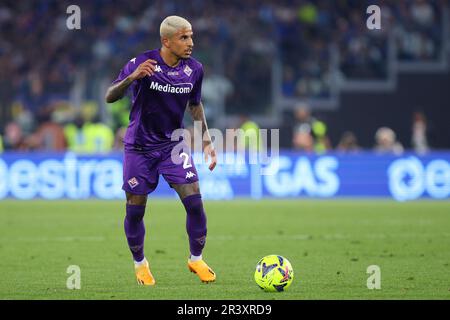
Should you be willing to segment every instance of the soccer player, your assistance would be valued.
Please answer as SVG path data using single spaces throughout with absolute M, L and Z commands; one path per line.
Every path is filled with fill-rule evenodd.
M 185 149 L 175 153 L 175 158 L 179 157 L 181 161 L 173 161 L 172 152 L 180 142 L 171 140 L 172 131 L 183 127 L 182 119 L 187 106 L 194 120 L 202 122 L 203 149 L 206 161 L 211 158 L 209 168 L 212 172 L 218 162 L 208 129 L 201 98 L 201 90 L 203 75 L 203 65 L 191 57 L 194 44 L 192 26 L 186 19 L 178 16 L 169 16 L 163 20 L 160 26 L 161 48 L 145 52 L 131 59 L 123 68 L 117 78 L 108 89 L 105 97 L 107 102 L 111 103 L 123 97 L 128 89 L 132 89 L 132 106 L 130 114 L 130 122 L 124 140 L 124 156 L 123 189 L 126 193 L 126 214 L 124 225 L 127 241 L 135 263 L 135 271 L 138 283 L 144 285 L 154 285 L 155 281 L 144 253 L 144 244 L 145 228 L 143 219 L 148 195 L 156 188 L 160 174 L 178 194 L 185 208 L 187 215 L 186 228 L 189 239 L 190 255 L 188 259 L 188 270 L 197 274 L 202 282 L 215 282 L 216 276 L 213 270 L 204 262 L 202 255 L 207 233 L 206 218 L 199 187 L 197 172 L 190 154 Z

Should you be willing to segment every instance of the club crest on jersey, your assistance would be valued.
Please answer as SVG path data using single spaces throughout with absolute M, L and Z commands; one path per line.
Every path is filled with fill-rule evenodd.
M 129 186 L 133 189 L 137 186 L 139 185 L 139 184 L 138 180 L 134 177 L 129 180 L 128 181 Z
M 192 73 L 192 69 L 187 65 L 186 65 L 183 71 L 187 76 L 190 76 Z
M 186 173 L 186 175 L 185 179 L 189 179 L 195 177 L 196 176 L 195 173 L 194 173 L 190 171 Z

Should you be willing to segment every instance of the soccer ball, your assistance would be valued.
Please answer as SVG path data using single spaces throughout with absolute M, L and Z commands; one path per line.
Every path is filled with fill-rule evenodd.
M 264 257 L 258 262 L 256 266 L 256 270 L 254 276 L 256 282 L 259 287 L 265 291 L 270 292 L 281 292 L 286 290 L 291 284 L 293 280 L 294 276 L 293 269 L 289 261 L 285 258 L 279 255 L 269 255 Z

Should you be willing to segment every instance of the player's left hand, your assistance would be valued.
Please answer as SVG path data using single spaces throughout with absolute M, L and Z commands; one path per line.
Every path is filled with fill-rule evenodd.
M 213 143 L 210 143 L 204 146 L 204 152 L 205 162 L 208 162 L 208 158 L 211 157 L 211 163 L 209 166 L 209 170 L 212 171 L 216 167 L 217 163 L 217 159 L 216 152 L 212 144 Z

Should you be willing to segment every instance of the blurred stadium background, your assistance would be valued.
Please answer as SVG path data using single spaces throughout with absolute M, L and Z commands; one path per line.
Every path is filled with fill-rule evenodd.
M 0 197 L 32 198 L 41 196 L 38 180 L 42 180 L 51 194 L 79 198 L 100 194 L 85 192 L 75 196 L 56 190 L 69 182 L 51 181 L 57 172 L 36 173 L 48 153 L 71 151 L 84 155 L 113 152 L 113 159 L 120 161 L 121 141 L 128 123 L 129 98 L 109 105 L 104 100 L 105 90 L 124 64 L 137 53 L 159 46 L 159 25 L 162 18 L 175 13 L 191 20 L 195 31 L 195 57 L 203 63 L 206 71 L 203 87 L 203 98 L 210 127 L 221 129 L 232 128 L 280 128 L 280 148 L 293 163 L 303 154 L 314 174 L 321 176 L 314 155 L 334 154 L 342 157 L 325 167 L 337 174 L 334 191 L 305 192 L 309 195 L 393 196 L 392 185 L 398 185 L 403 191 L 427 196 L 427 181 L 431 180 L 432 197 L 447 198 L 450 191 L 448 155 L 445 150 L 450 149 L 450 65 L 448 0 L 359 1 L 202 1 L 134 1 L 132 6 L 125 1 L 77 1 L 81 11 L 81 30 L 68 30 L 66 25 L 68 1 L 4 1 L 0 4 L 1 39 L 0 44 L 0 152 L 3 152 L 0 172 L 4 175 Z M 211 177 L 213 185 L 221 184 L 224 195 L 216 193 L 215 198 L 229 198 L 237 195 L 263 197 L 269 187 L 254 184 L 249 172 L 241 182 L 228 182 Z M 410 158 L 403 173 L 397 170 L 398 183 L 388 180 L 386 172 L 393 162 L 410 152 L 419 157 Z M 380 5 L 382 17 L 381 30 L 368 30 L 366 8 L 373 3 Z M 113 165 L 110 169 L 116 173 L 112 179 L 120 186 L 120 171 Z M 230 178 L 243 178 L 242 169 L 234 168 Z M 271 195 L 305 195 L 300 188 L 298 193 L 267 193 Z M 29 173 L 37 177 L 34 189 L 30 185 Z M 368 171 L 375 170 L 371 176 L 357 175 Z M 284 169 L 294 169 L 294 164 L 287 164 Z M 17 157 L 17 151 L 30 153 Z M 245 184 L 252 184 L 247 191 L 243 190 Z M 16 162 L 29 158 L 31 163 Z M 371 157 L 381 153 L 384 157 Z M 344 189 L 348 181 L 350 190 Z M 234 146 L 226 146 L 229 152 Z M 409 199 L 400 195 L 395 198 Z
M 0 9 L 0 299 L 122 298 L 185 299 L 300 299 L 380 298 L 449 299 L 449 280 L 450 113 L 450 32 L 449 3 L 445 0 L 334 0 L 255 0 L 181 1 L 39 0 L 31 1 L 1 0 Z M 113 104 L 105 104 L 104 93 L 123 65 L 138 53 L 159 47 L 159 25 L 163 18 L 176 13 L 192 21 L 195 46 L 193 56 L 204 64 L 203 99 L 210 128 L 255 130 L 279 128 L 279 166 L 273 175 L 260 175 L 260 169 L 272 164 L 220 164 L 212 174 L 198 161 L 201 189 L 205 202 L 208 218 L 207 258 L 219 276 L 217 283 L 205 289 L 186 273 L 184 264 L 187 247 L 183 210 L 174 193 L 162 179 L 147 208 L 146 220 L 150 236 L 146 240 L 147 253 L 159 282 L 156 290 L 137 290 L 123 230 L 124 204 L 122 186 L 122 139 L 127 125 L 130 101 L 127 97 Z M 256 262 L 264 255 L 278 253 L 292 262 L 297 278 L 287 294 L 274 296 L 259 292 L 252 278 Z M 367 290 L 365 268 L 376 263 L 383 271 L 383 290 Z M 67 290 L 65 270 L 70 263 L 82 267 L 82 290 Z M 367 7 L 373 3 L 381 6 L 381 30 L 366 29 Z M 74 4 L 81 8 L 81 30 L 67 30 L 67 6 Z M 393 200 L 444 199 L 398 203 Z M 234 146 L 226 145 L 226 152 L 235 152 Z

